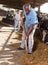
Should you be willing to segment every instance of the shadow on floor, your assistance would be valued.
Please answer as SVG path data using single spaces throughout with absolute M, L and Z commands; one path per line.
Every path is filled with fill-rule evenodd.
M 6 41 L 3 46 L 2 51 L 3 51 L 7 44 L 14 31 L 13 29 L 11 32 L 11 33 Z

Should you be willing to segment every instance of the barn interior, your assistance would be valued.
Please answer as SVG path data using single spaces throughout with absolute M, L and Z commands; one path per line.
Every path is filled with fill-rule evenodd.
M 21 43 L 22 32 L 22 30 L 23 32 L 22 27 L 20 31 L 16 33 L 16 31 L 15 33 L 13 29 L 15 28 L 13 28 L 14 24 L 14 21 L 11 16 L 11 21 L 9 18 L 9 21 L 6 17 L 6 16 L 9 10 L 11 14 L 14 14 L 14 12 L 17 8 L 18 9 L 22 11 L 23 8 L 22 8 L 25 3 L 30 3 L 32 7 L 33 8 L 34 8 L 37 13 L 39 19 L 39 23 L 42 23 L 42 20 L 44 22 L 45 21 L 46 22 L 47 20 L 47 23 L 45 24 L 44 25 L 46 25 L 47 24 L 47 31 L 45 30 L 47 33 L 48 34 L 48 4 L 48 0 L 0 0 L 0 65 L 48 65 L 48 42 L 46 43 L 45 43 L 42 41 L 43 33 L 45 34 L 44 31 L 42 33 L 42 28 L 40 30 L 39 26 L 40 27 L 40 24 L 36 31 L 34 39 L 35 39 L 34 49 L 33 50 L 33 54 L 29 55 L 27 54 L 26 49 L 23 51 L 17 51 L 19 50 L 15 49 L 19 47 Z M 42 5 L 46 4 L 47 4 L 46 7 L 41 8 L 42 6 Z M 42 8 L 43 11 L 41 11 Z M 43 26 L 43 24 L 41 25 L 42 26 Z

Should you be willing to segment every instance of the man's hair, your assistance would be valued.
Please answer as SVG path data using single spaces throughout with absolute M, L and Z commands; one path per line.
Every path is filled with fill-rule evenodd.
M 27 2 L 24 6 L 23 4 L 23 9 L 25 9 L 25 7 L 29 7 L 29 11 L 31 7 L 32 6 L 28 3 Z

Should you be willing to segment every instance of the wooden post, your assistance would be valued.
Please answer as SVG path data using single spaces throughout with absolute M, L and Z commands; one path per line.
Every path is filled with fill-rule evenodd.
M 40 5 L 38 8 L 38 15 L 40 15 Z

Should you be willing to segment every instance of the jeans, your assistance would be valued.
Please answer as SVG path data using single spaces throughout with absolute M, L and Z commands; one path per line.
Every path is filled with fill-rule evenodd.
M 19 32 L 20 28 L 20 20 L 14 20 L 14 28 L 15 32 L 17 28 Z
M 32 32 L 30 33 L 28 41 L 28 52 L 31 53 L 32 53 L 32 51 L 34 43 L 34 34 L 37 27 L 37 23 L 34 27 Z M 23 30 L 22 38 L 22 42 L 20 47 L 23 48 L 25 48 L 25 31 Z

